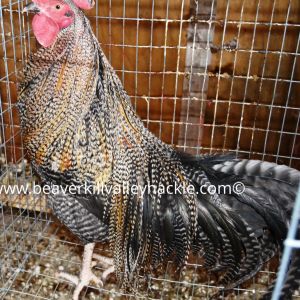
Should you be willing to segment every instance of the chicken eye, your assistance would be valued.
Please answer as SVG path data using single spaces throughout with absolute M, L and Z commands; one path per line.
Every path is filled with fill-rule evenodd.
M 56 9 L 58 10 L 62 7 L 60 5 L 56 5 Z

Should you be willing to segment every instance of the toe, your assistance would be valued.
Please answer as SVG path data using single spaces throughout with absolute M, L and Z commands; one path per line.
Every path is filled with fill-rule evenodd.
M 78 300 L 79 298 L 80 293 L 84 287 L 86 285 L 81 282 L 79 282 L 74 291 L 72 298 L 72 300 Z
M 55 274 L 56 278 L 61 279 L 67 280 L 68 281 L 74 284 L 74 285 L 78 285 L 79 281 L 79 278 L 76 276 L 63 272 L 60 272 Z
M 100 255 L 94 253 L 93 256 L 93 258 L 97 260 L 97 262 L 98 260 L 100 264 L 110 266 L 114 264 L 112 263 L 114 263 L 112 258 L 107 257 Z

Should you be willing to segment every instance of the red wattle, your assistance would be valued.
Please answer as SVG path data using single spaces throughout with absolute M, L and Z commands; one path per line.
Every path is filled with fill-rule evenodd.
M 47 47 L 51 46 L 55 41 L 58 33 L 59 33 L 59 26 L 51 19 L 45 15 L 43 14 L 39 14 L 35 15 L 32 22 L 33 32 L 35 36 L 38 41 L 42 46 Z

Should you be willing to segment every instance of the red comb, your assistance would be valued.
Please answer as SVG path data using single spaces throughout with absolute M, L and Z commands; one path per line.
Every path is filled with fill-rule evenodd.
M 83 9 L 89 9 L 93 8 L 94 4 L 95 6 L 95 1 L 93 0 L 73 0 L 74 4 L 80 8 Z M 48 2 L 50 0 L 33 0 L 31 1 L 37 4 L 42 3 L 44 4 Z
M 95 4 L 94 0 L 88 1 L 90 0 L 73 0 L 73 1 L 79 8 L 84 9 L 91 9 L 94 5 Z

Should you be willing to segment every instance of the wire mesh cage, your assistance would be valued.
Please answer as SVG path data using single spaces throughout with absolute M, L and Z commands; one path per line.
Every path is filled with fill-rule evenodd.
M 103 50 L 119 76 L 136 110 L 146 127 L 165 142 L 185 151 L 195 154 L 232 151 L 241 157 L 254 158 L 271 161 L 300 169 L 300 133 L 299 129 L 300 111 L 300 50 L 300 2 L 296 0 L 272 1 L 248 0 L 97 0 L 94 8 L 86 13 Z M 1 35 L 0 58 L 0 98 L 1 102 L 0 145 L 0 176 L 1 182 L 0 201 L 0 267 L 0 299 L 70 299 L 73 287 L 55 277 L 56 270 L 78 271 L 82 246 L 52 215 L 46 204 L 44 196 L 8 190 L 13 185 L 32 187 L 39 180 L 32 171 L 23 148 L 19 119 L 16 106 L 18 76 L 29 55 L 39 47 L 31 30 L 32 16 L 21 13 L 27 1 L 0 0 L 0 29 Z M 145 292 L 149 299 L 206 299 L 222 288 L 216 284 L 216 278 L 202 269 L 200 259 L 192 259 L 182 274 L 175 274 L 171 262 L 163 273 L 150 278 Z M 278 263 L 275 258 L 257 276 L 224 297 L 230 299 L 256 299 L 263 295 L 276 273 Z M 95 299 L 100 296 L 104 299 L 143 298 L 145 295 L 124 295 L 118 289 L 113 275 L 102 288 L 91 287 L 85 289 L 84 299 Z M 98 252 L 109 254 L 106 245 L 99 245 Z M 297 292 L 294 299 L 300 298 Z

